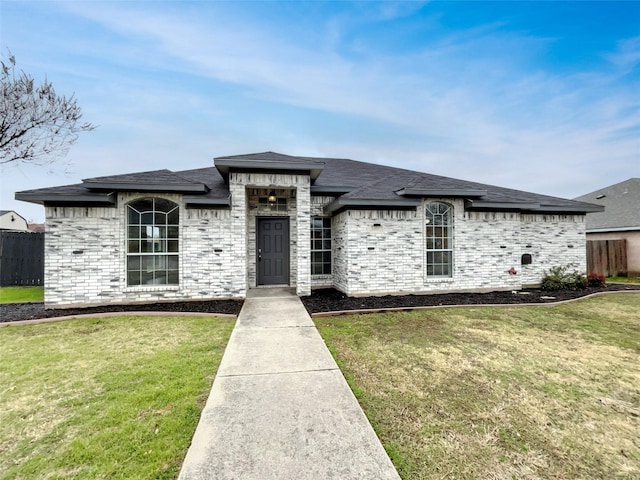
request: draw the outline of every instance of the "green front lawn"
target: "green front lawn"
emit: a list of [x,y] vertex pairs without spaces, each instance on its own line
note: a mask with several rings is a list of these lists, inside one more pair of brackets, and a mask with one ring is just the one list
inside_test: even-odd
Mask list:
[[617,276],[613,277],[607,277],[606,280],[607,283],[640,283],[640,278],[636,277],[620,277]]
[[0,347],[2,354],[0,375],[0,478],[5,479],[45,478],[63,479],[172,479],[176,477],[189,445],[234,323],[233,319],[206,317],[141,317],[123,316],[103,319],[81,319],[27,326],[10,325],[0,328]]
[[0,287],[0,303],[12,303],[35,302],[40,302],[44,300],[44,287],[38,286],[40,287]]
[[640,479],[640,313],[640,294],[615,294],[552,307],[454,308],[397,313],[344,316],[314,320],[403,479],[480,479],[484,478],[571,479],[601,478]]

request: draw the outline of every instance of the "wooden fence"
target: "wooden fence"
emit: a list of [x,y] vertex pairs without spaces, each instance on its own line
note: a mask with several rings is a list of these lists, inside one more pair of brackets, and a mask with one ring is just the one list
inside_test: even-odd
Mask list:
[[593,240],[587,241],[587,266],[588,272],[592,272],[599,273],[605,276],[627,276],[627,253],[626,240],[620,239],[618,240]]
[[0,286],[35,286],[44,284],[44,233],[15,232],[11,231],[0,231]]

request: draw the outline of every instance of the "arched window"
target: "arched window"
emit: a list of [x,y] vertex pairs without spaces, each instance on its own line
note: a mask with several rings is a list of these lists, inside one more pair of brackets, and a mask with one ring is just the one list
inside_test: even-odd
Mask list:
[[130,203],[127,207],[127,282],[128,286],[147,285],[177,285],[179,281],[179,206],[173,202],[160,198],[144,198]]
[[427,277],[452,277],[453,253],[453,207],[448,204],[440,202],[430,202],[425,205],[426,217],[425,215],[426,233],[426,257]]

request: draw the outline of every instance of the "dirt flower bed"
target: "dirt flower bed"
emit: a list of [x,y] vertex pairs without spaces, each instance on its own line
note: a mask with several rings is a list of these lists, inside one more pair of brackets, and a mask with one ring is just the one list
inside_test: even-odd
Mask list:
[[193,312],[227,314],[238,315],[243,304],[243,300],[213,300],[211,301],[197,301],[119,305],[66,309],[45,309],[43,302],[29,303],[0,304],[0,322],[6,322],[87,314],[113,312],[150,311],[183,312]]
[[[300,298],[309,313],[395,308],[411,308],[424,306],[475,305],[540,303],[549,303],[578,298],[598,292],[640,290],[640,284],[610,284],[605,287],[599,288],[592,287],[575,291],[557,291],[551,292],[538,289],[528,289],[510,292],[426,294],[420,295],[349,297],[334,289],[324,289],[314,290],[311,296]],[[185,312],[217,313],[238,315],[243,302],[239,300],[212,300],[210,301],[197,301],[119,305],[66,309],[45,309],[43,303],[0,304],[0,322],[5,322],[86,314],[112,312],[151,311]]]
[[311,296],[301,298],[309,314],[324,312],[331,312],[374,309],[404,308],[408,309],[424,306],[480,305],[503,304],[550,303],[574,299],[601,292],[640,290],[640,285],[610,284],[604,287],[590,287],[579,290],[546,291],[539,289],[525,289],[518,291],[500,291],[484,293],[455,293],[390,296],[348,297],[344,294],[334,289],[324,289],[314,290]]

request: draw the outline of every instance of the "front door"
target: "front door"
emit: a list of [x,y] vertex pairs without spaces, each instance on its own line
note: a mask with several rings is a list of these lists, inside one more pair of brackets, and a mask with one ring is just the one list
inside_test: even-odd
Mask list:
[[256,254],[257,264],[257,285],[289,285],[289,217],[259,217],[257,220],[257,250]]

